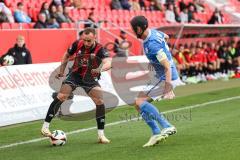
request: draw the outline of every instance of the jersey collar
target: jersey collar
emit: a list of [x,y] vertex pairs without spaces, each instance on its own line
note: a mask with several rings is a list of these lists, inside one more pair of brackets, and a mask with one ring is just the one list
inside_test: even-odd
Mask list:
[[147,42],[149,39],[152,33],[151,34],[151,29],[148,30],[149,32],[147,36],[143,41],[143,43]]

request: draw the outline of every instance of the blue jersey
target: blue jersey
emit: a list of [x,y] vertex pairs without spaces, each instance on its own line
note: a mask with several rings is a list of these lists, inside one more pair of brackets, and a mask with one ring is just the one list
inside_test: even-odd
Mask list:
[[165,74],[165,69],[161,64],[159,61],[162,59],[166,59],[167,58],[171,66],[172,80],[174,80],[178,79],[178,73],[175,65],[173,61],[172,56],[169,50],[169,48],[165,40],[165,34],[161,32],[154,29],[149,29],[149,33],[147,37],[143,42],[144,51],[151,64],[154,68],[156,72],[156,77],[160,79],[160,80],[164,80],[166,79]]

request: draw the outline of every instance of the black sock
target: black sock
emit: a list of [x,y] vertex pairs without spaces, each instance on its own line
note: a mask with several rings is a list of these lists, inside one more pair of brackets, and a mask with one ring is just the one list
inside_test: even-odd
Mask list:
[[53,118],[58,111],[62,103],[57,97],[56,97],[52,103],[51,103],[46,116],[45,121],[50,123]]
[[104,129],[105,123],[105,108],[104,104],[100,105],[97,105],[96,108],[96,114],[97,128],[100,129]]

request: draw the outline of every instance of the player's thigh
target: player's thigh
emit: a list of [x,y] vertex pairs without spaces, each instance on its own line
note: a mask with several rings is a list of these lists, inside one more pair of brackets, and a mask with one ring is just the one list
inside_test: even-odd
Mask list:
[[72,86],[68,84],[63,84],[61,87],[61,88],[57,96],[59,100],[64,101],[67,99],[72,92],[73,90]]
[[103,91],[101,87],[99,86],[95,86],[87,93],[89,97],[93,100],[96,105],[102,105],[104,103],[103,100]]

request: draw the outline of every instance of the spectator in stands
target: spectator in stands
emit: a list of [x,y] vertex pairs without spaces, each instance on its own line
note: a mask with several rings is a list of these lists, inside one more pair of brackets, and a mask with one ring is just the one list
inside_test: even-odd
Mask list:
[[64,6],[64,5],[66,1],[67,0],[53,0],[51,4],[49,5],[52,6],[53,5],[58,6],[59,5]]
[[41,7],[41,8],[40,12],[45,14],[46,16],[47,21],[49,22],[51,17],[49,9],[49,5],[48,2],[44,2]]
[[14,16],[13,18],[12,13],[10,9],[5,5],[4,0],[0,0],[0,12],[4,13],[2,14],[3,16],[3,14],[7,16],[8,22],[13,23],[14,23]]
[[22,36],[20,34],[17,38],[16,43],[13,48],[10,48],[7,53],[3,55],[0,59],[1,66],[2,65],[10,65],[8,64],[7,64],[6,60],[3,59],[7,56],[12,56],[14,60],[14,61],[13,65],[30,64],[32,63],[32,59],[30,51],[26,48],[25,42],[25,38]]
[[149,10],[152,11],[161,11],[162,9],[161,3],[159,2],[157,1],[159,0],[151,0],[150,3]]
[[236,45],[236,56],[235,60],[238,68],[239,66],[240,68],[240,40],[239,40]]
[[209,21],[208,20],[208,24],[222,24],[223,22],[223,16],[221,12],[216,8],[211,17]]
[[119,0],[112,0],[111,3],[111,9],[117,9],[115,10],[121,9],[122,9],[122,8],[121,4]]
[[139,0],[133,0],[130,2],[129,3],[131,6],[131,10],[141,10],[140,3],[139,5]]
[[69,10],[71,10],[67,7],[64,7],[64,13],[63,13],[66,19],[67,24],[68,23],[71,23],[75,21],[69,16]]
[[50,27],[55,28],[59,28],[60,25],[59,24],[56,19],[57,17],[57,9],[55,5],[51,5],[53,6],[50,6],[50,20],[46,22],[51,25],[50,26]]
[[126,32],[125,32],[121,30],[120,32],[120,36],[116,39],[115,40],[114,47],[114,51],[117,57],[127,57],[129,52],[129,49],[130,45],[128,40],[127,42],[127,39]]
[[169,4],[168,7],[168,8],[165,13],[165,17],[167,22],[174,23],[176,22],[174,10],[174,8],[173,4]]
[[70,23],[73,21],[69,18],[68,13],[68,9],[66,8],[65,12],[68,17],[66,17],[64,13],[63,6],[62,5],[58,5],[57,8],[57,10],[56,15],[57,15],[56,19],[58,23]]
[[85,26],[84,24],[84,28],[93,27],[93,28],[97,28],[97,26],[94,19],[94,12],[90,12],[87,20],[86,21]]
[[5,13],[1,11],[0,12],[0,23],[7,22],[8,22],[8,19]]
[[57,17],[57,9],[55,5],[51,5],[53,6],[50,6],[50,17],[56,19]]
[[175,18],[176,22],[181,22],[180,11],[179,7],[178,6],[174,6],[174,10]]
[[82,0],[72,0],[72,2],[75,8],[79,9],[83,7],[82,4]]
[[124,10],[130,10],[131,9],[131,5],[130,5],[128,0],[120,0],[121,5]]
[[49,28],[48,27],[48,25],[46,21],[46,17],[45,13],[40,13],[38,16],[38,21],[35,23],[34,28],[41,29]]
[[193,1],[189,3],[188,7],[189,9],[191,5],[192,6],[194,7],[194,11],[195,13],[200,12],[204,12],[205,8],[204,5],[204,1],[200,0],[193,0]]
[[175,0],[166,0],[166,6],[168,6],[170,4],[175,4]]
[[17,10],[15,10],[14,15],[15,21],[19,23],[30,23],[31,21],[31,19],[24,10],[24,6],[22,2],[18,2],[17,5]]
[[195,18],[195,13],[194,6],[192,5],[190,5],[188,9],[188,21],[189,23],[194,22],[199,22],[201,21]]
[[181,11],[180,15],[181,23],[188,23],[188,9],[186,8],[184,8],[183,11]]
[[187,8],[187,6],[184,1],[185,0],[180,0],[179,3],[179,7],[181,12],[182,11],[186,8]]
[[139,0],[139,3],[141,10],[146,10],[146,6],[144,0]]

